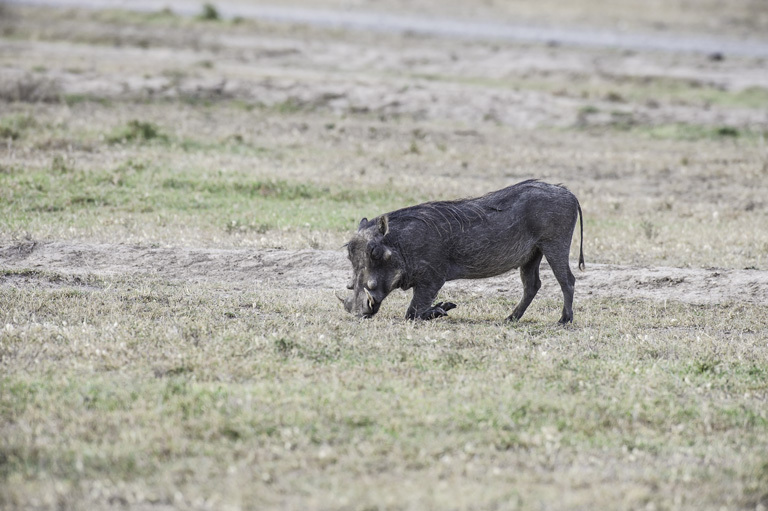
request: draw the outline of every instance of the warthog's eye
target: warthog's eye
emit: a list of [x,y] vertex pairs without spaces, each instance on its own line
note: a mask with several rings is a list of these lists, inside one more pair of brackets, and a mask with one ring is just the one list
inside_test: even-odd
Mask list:
[[377,245],[372,248],[370,253],[371,259],[376,260],[380,260],[382,257],[384,252],[382,248],[382,247]]

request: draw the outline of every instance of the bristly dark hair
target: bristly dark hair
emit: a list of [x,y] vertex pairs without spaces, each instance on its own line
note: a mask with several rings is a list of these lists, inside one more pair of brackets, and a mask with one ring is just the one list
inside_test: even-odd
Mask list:
[[[415,220],[424,222],[434,228],[449,229],[453,226],[461,229],[477,221],[487,221],[487,209],[498,211],[503,211],[511,207],[513,203],[509,199],[507,192],[507,188],[492,192],[478,198],[428,202],[387,213],[390,220]],[[541,183],[538,179],[529,179],[512,186],[518,187],[529,185],[535,186]]]

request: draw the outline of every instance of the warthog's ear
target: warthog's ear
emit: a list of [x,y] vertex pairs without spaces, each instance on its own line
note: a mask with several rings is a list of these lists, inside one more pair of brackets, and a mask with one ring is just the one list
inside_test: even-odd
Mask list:
[[382,215],[378,218],[377,227],[379,231],[383,236],[387,235],[389,231],[388,216],[386,215]]
[[360,222],[358,228],[358,230],[362,230],[363,229],[367,226],[369,221],[368,220],[365,216]]

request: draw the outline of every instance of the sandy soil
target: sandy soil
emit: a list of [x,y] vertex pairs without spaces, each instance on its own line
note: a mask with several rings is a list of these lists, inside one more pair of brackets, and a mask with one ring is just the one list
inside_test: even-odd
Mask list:
[[[343,252],[323,250],[238,250],[151,248],[134,246],[56,242],[25,241],[0,246],[0,268],[20,271],[0,277],[0,285],[20,287],[54,287],[63,285],[77,287],[85,291],[96,290],[93,277],[128,278],[159,278],[175,281],[212,283],[238,290],[272,288],[328,290],[330,300],[335,290],[343,290],[343,284],[349,277],[350,268]],[[655,268],[597,264],[590,264],[586,271],[577,273],[577,295],[604,298],[614,297],[648,299],[661,302],[668,300],[694,304],[724,304],[740,302],[768,305],[768,272],[760,270]],[[453,290],[459,293],[509,293],[515,300],[522,289],[515,271],[506,275],[490,279],[447,283],[445,292],[448,297]],[[556,282],[544,263],[542,270],[542,295],[556,297],[560,295]]]

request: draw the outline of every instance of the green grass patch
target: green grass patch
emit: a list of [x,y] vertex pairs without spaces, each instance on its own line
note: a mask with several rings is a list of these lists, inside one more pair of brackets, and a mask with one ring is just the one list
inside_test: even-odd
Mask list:
[[640,120],[632,112],[618,111],[617,110],[603,113],[594,106],[586,106],[579,111],[578,120],[575,126],[568,129],[574,129],[593,132],[616,131],[633,133],[654,139],[696,142],[709,140],[718,141],[735,140],[739,139],[751,143],[759,143],[768,137],[768,131],[749,127],[739,127],[735,126],[681,123],[647,124]]
[[645,102],[681,104],[712,104],[727,107],[749,108],[758,109],[768,107],[768,88],[760,86],[753,86],[734,91],[728,90],[716,85],[686,78],[664,77],[604,76],[597,80],[594,75],[571,76],[565,85],[561,75],[556,73],[526,76],[514,76],[502,79],[479,76],[461,76],[442,74],[417,74],[411,75],[415,78],[430,81],[457,83],[464,85],[488,88],[541,91],[553,94],[605,100],[616,103],[636,102],[641,103]]
[[[297,151],[292,147],[265,147],[253,145],[237,132],[218,140],[172,136],[156,122],[134,119],[116,127],[102,140],[100,133],[69,130],[66,139],[60,139],[58,132],[68,127],[41,126],[29,114],[4,117],[3,123],[11,137],[30,137],[28,144],[45,149],[71,146],[92,148],[120,146],[131,155],[111,165],[85,165],[70,152],[49,151],[49,164],[41,166],[0,165],[0,229],[6,232],[27,232],[54,231],[146,233],[149,241],[160,240],[170,228],[192,229],[210,236],[243,236],[260,235],[273,231],[348,231],[356,226],[363,211],[388,211],[417,201],[415,195],[391,187],[371,189],[319,184],[310,180],[254,179],[246,165],[234,171],[197,164],[171,167],[164,164],[169,154],[176,158],[189,154],[191,162],[201,157],[215,162],[227,157],[268,159],[280,162]],[[314,238],[307,243],[317,247],[321,238]]]
[[[385,211],[411,203],[415,198],[392,189],[376,190],[321,186],[316,184],[283,180],[255,180],[242,174],[209,173],[206,169],[186,169],[182,172],[155,166],[144,160],[128,159],[111,169],[80,169],[75,162],[57,154],[47,167],[22,169],[0,174],[2,228],[8,231],[32,232],[44,224],[50,227],[86,229],[109,227],[121,229],[126,228],[145,231],[180,224],[225,234],[263,233],[273,229],[302,229],[348,231],[356,226],[362,211]],[[158,140],[153,128],[148,133],[138,129],[140,140]],[[117,218],[132,218],[131,224],[108,222]]]
[[160,142],[166,142],[170,139],[156,124],[149,122],[137,120],[131,120],[124,126],[116,129],[105,139],[110,143],[144,143],[153,141]]
[[8,140],[6,139],[16,140],[21,138],[29,131],[37,126],[37,122],[34,117],[28,114],[15,114],[0,118],[0,140]]
[[67,105],[71,107],[84,103],[92,102],[107,107],[111,106],[113,103],[112,99],[90,94],[84,94],[78,93],[76,94],[64,94],[62,98]]
[[215,5],[209,3],[205,3],[202,7],[202,12],[198,15],[198,19],[202,21],[220,21],[221,17],[218,10]]
[[677,123],[673,124],[667,124],[645,127],[638,127],[637,130],[653,138],[692,141],[706,139],[719,140],[723,140],[740,138],[748,140],[756,140],[763,139],[768,136],[768,132],[729,126],[714,126]]
[[[103,23],[109,23],[119,25],[135,24],[140,25],[145,24],[167,26],[178,26],[184,23],[186,19],[174,13],[172,9],[166,8],[161,8],[155,11],[136,11],[116,9],[104,9],[96,10],[87,14],[87,17],[96,21]],[[67,12],[59,14],[66,18]],[[70,13],[70,16],[77,13]]]

